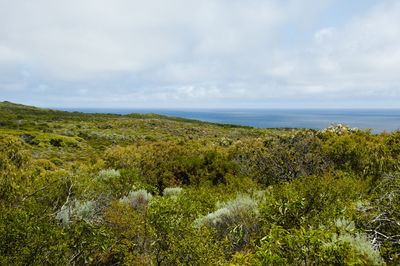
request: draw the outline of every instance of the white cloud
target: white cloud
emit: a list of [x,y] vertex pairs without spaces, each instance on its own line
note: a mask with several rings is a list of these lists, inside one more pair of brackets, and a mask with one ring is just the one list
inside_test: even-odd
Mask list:
[[[328,0],[268,0],[241,1],[237,0],[150,0],[146,1],[130,0],[114,0],[58,1],[44,0],[30,1],[16,0],[10,1],[0,0],[0,91],[9,96],[11,91],[34,90],[43,99],[41,92],[54,100],[63,95],[62,104],[66,99],[94,103],[154,104],[158,101],[178,105],[182,102],[192,105],[199,99],[201,105],[220,103],[232,106],[241,101],[253,106],[252,102],[267,102],[281,98],[318,95],[324,95],[337,99],[343,94],[369,97],[389,95],[393,97],[399,96],[400,38],[400,2],[392,0],[382,1],[364,14],[357,14],[344,24],[319,26],[318,18],[324,8],[333,3]],[[286,40],[287,35],[293,35],[291,41]]]
[[33,2],[14,0],[1,3],[0,20],[0,33],[4,42],[16,50],[1,52],[7,48],[0,47],[0,55],[5,54],[14,59],[23,56],[45,75],[50,75],[56,79],[79,80],[108,77],[117,74],[141,71],[180,59],[191,60],[204,56],[216,56],[233,55],[260,44],[259,40],[268,37],[282,19],[282,13],[276,1],[255,1],[250,4],[244,4],[239,1],[210,1],[179,0],[161,1],[154,0],[144,1],[134,1],[120,0],[112,1],[100,0],[77,1],[79,0],[61,1],[40,0]]
[[362,16],[353,19],[350,23],[338,28],[329,27],[317,30],[314,35],[314,42],[310,44],[308,49],[301,50],[295,53],[285,54],[286,58],[268,73],[273,76],[275,75],[289,82],[292,88],[300,92],[315,94],[332,94],[340,92],[361,96],[382,96],[389,92],[396,91],[396,95],[400,97],[400,76],[398,72],[400,68],[400,27],[400,3],[396,1],[388,1],[377,6]]

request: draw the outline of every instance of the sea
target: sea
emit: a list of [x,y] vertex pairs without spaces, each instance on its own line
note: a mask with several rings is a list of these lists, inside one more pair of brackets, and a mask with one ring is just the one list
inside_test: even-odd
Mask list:
[[372,133],[377,133],[395,131],[400,129],[400,109],[153,109],[134,109],[126,108],[122,109],[114,108],[55,108],[55,109],[67,111],[76,111],[86,113],[113,113],[118,114],[141,113],[155,113],[169,116],[186,118],[210,122],[249,126],[257,128],[300,128],[321,129],[325,128],[334,123],[338,123],[362,129],[372,129]]

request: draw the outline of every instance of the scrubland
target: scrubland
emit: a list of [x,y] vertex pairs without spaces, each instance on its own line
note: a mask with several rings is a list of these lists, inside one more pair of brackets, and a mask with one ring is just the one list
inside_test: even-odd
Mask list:
[[154,114],[88,114],[58,111],[2,102],[0,106],[0,264],[89,265],[181,265],[258,265],[281,264],[307,265],[316,264],[398,264],[400,249],[400,180],[399,169],[400,147],[400,131],[377,134],[340,125],[333,125],[324,130],[294,129],[264,129],[209,123]]

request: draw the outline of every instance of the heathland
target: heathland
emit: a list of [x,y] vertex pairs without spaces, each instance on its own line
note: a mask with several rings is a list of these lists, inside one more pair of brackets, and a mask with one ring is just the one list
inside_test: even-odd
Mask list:
[[400,131],[373,134],[371,130],[361,130],[340,125],[333,125],[323,130],[297,129],[264,129],[212,123],[153,114],[89,114],[44,109],[2,101],[0,105],[0,264],[101,265],[128,264],[186,265],[347,264],[399,264],[400,245],[400,180],[399,169],[400,147]]

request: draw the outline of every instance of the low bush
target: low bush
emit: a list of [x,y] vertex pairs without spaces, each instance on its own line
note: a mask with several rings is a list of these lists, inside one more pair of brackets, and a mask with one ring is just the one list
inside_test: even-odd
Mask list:
[[152,198],[152,195],[145,190],[141,189],[142,190],[134,191],[130,191],[128,195],[124,197],[119,200],[120,203],[127,204],[134,209],[139,212],[143,211],[144,207],[145,208]]
[[258,212],[257,208],[258,204],[254,199],[246,195],[239,195],[238,197],[225,203],[217,203],[217,210],[203,217],[197,219],[194,223],[195,227],[205,226],[215,228],[220,238],[224,238],[227,237],[231,242],[234,251],[239,251],[246,247],[250,242],[252,234],[256,233],[259,228],[259,222],[257,216]]
[[165,188],[163,192],[163,195],[167,197],[175,197],[179,196],[182,192],[182,188],[178,187],[172,187],[168,188]]
[[302,228],[286,230],[278,226],[272,226],[269,232],[262,240],[259,250],[255,253],[256,261],[261,264],[266,265],[276,265],[280,264],[291,265],[342,265],[346,264],[355,265],[382,265],[382,260],[369,242],[357,235],[355,237],[345,236],[338,237],[334,232],[326,228],[308,229]]
[[65,205],[64,204],[58,212],[57,211],[56,219],[66,225],[70,224],[74,219],[83,220],[88,223],[92,223],[98,217],[99,213],[99,208],[98,204],[94,201],[86,201],[82,202],[76,202]]

